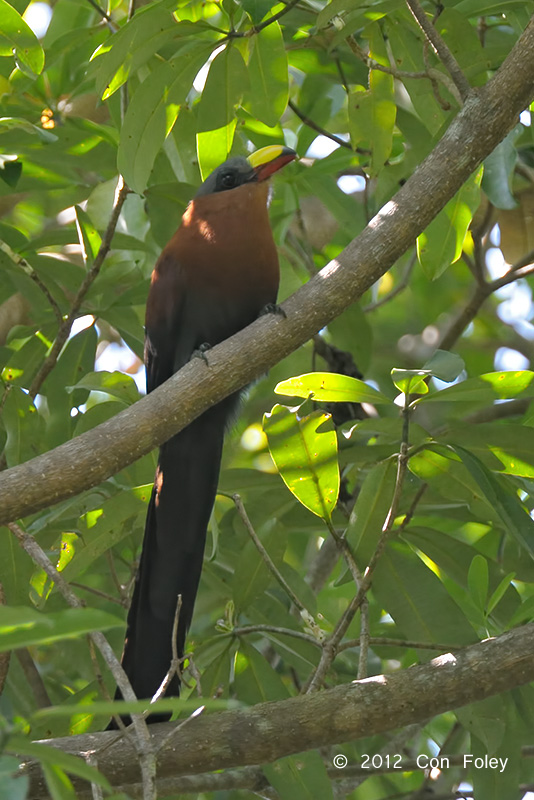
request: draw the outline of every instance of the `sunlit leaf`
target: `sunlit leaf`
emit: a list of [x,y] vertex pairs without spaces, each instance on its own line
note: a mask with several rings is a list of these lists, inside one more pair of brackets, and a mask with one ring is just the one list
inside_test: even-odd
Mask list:
[[354,378],[334,373],[327,373],[315,372],[302,375],[280,382],[275,388],[276,394],[305,398],[312,396],[316,401],[331,402],[365,402],[375,404],[391,403],[391,400],[364,382]]
[[337,459],[337,436],[330,423],[330,416],[321,412],[314,412],[304,417],[299,417],[297,413],[284,406],[276,405],[269,414],[264,415],[264,430],[267,436],[272,457],[282,478],[290,490],[304,506],[322,518],[329,519],[337,501],[340,483],[339,470]]
[[1,21],[0,36],[0,56],[15,56],[15,61],[18,67],[31,79],[41,74],[44,66],[44,53],[42,47],[34,33],[15,8],[4,0],[0,0],[0,17]]

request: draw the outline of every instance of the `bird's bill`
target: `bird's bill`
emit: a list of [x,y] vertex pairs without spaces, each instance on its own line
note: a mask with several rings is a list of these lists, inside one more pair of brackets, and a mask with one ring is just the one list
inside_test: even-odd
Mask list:
[[269,178],[277,171],[290,162],[297,158],[297,153],[290,148],[280,145],[269,145],[251,154],[247,159],[254,170],[258,181],[263,181]]

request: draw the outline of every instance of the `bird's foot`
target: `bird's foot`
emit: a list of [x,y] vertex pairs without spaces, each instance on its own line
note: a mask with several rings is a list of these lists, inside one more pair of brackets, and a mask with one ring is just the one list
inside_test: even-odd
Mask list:
[[287,315],[281,305],[274,303],[268,303],[261,310],[259,315],[260,317],[269,314],[274,314],[282,317],[287,319]]
[[209,362],[207,357],[206,352],[210,350],[212,346],[209,343],[205,342],[200,344],[198,348],[194,350],[191,356],[191,359],[195,358],[199,358],[203,360],[205,364],[209,366]]

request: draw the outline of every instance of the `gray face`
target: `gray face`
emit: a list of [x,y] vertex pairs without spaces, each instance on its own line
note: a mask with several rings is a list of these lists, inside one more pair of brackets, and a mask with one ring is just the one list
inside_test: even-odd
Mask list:
[[227,191],[247,183],[257,180],[256,173],[245,157],[238,156],[230,158],[212,172],[199,188],[195,196],[196,197],[218,192]]

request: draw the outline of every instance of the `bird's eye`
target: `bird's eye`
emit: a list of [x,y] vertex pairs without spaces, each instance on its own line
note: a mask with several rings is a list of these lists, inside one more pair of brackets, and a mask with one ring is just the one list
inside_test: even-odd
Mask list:
[[221,184],[224,189],[233,189],[236,185],[236,177],[234,173],[229,172],[225,173],[221,176]]

